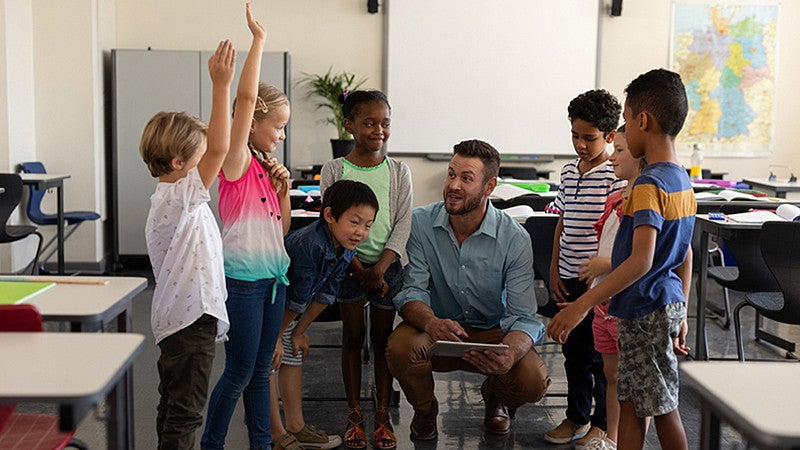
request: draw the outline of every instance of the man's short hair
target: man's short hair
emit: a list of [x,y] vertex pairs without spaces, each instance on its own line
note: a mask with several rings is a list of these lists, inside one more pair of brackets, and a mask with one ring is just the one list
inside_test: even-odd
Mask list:
[[588,91],[579,95],[570,102],[568,106],[568,118],[571,123],[579,119],[594,125],[606,136],[617,127],[622,109],[621,105],[615,97],[607,91],[603,89],[597,89]]
[[341,215],[351,207],[357,205],[365,205],[373,207],[376,214],[379,208],[378,200],[371,188],[365,184],[357,181],[349,180],[339,180],[327,188],[324,193],[321,207],[321,211],[324,213],[325,208],[330,207],[333,218],[337,220],[341,217]]
[[484,183],[490,179],[498,176],[500,163],[500,154],[495,148],[486,142],[479,140],[466,140],[459,143],[454,146],[454,155],[459,155],[465,157],[478,158],[483,162]]
[[682,129],[688,110],[688,103],[684,84],[682,82],[679,74],[663,69],[654,69],[637,77],[624,89],[627,94],[627,104],[635,115],[645,111],[652,115],[664,133],[674,138]]

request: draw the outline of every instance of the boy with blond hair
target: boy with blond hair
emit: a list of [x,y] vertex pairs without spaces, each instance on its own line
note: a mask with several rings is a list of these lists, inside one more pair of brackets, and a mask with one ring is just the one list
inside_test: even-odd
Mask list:
[[146,242],[156,284],[152,300],[151,323],[156,342],[161,351],[158,363],[160,401],[157,408],[158,449],[193,449],[195,445],[195,431],[203,422],[202,412],[207,402],[209,379],[215,353],[215,343],[225,339],[229,324],[225,303],[227,295],[225,286],[220,232],[208,203],[210,197],[209,190],[228,152],[230,135],[229,91],[234,72],[235,52],[228,40],[220,43],[208,64],[213,87],[211,116],[208,127],[199,119],[184,112],[159,112],[145,125],[140,144],[140,154],[153,177],[157,177],[159,182],[153,195],[145,229]]

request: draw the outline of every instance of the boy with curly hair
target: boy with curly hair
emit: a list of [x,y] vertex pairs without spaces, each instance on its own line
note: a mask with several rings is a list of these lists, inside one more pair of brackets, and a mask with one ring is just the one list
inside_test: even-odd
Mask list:
[[643,448],[646,429],[646,417],[653,416],[662,449],[686,449],[688,445],[678,409],[679,389],[677,354],[686,355],[690,349],[686,346],[686,302],[689,296],[692,266],[691,242],[695,219],[696,203],[688,176],[676,157],[674,141],[684,123],[688,107],[685,88],[678,74],[662,69],[655,69],[639,76],[628,85],[624,113],[627,143],[632,157],[644,157],[648,163],[634,183],[624,207],[611,258],[613,271],[596,286],[560,312],[550,321],[546,333],[558,343],[568,339],[592,307],[612,296],[609,313],[617,317],[619,336],[618,397],[620,402],[619,449]]
[[[555,233],[550,272],[550,287],[552,300],[563,306],[575,300],[588,290],[587,284],[579,278],[579,265],[597,253],[598,239],[593,224],[601,217],[607,196],[625,187],[625,182],[616,178],[606,148],[613,141],[622,108],[616,98],[604,89],[587,91],[571,101],[568,107],[568,117],[571,123],[572,143],[579,158],[569,162],[562,168],[558,192],[554,205],[560,216]],[[573,331],[562,347],[568,387],[566,417],[560,425],[545,434],[545,441],[561,445],[581,438],[576,447],[580,449],[593,438],[604,439],[606,426],[605,405],[606,385],[601,356],[594,348],[592,326],[593,315],[591,311]],[[590,417],[593,397],[595,401],[595,411]]]

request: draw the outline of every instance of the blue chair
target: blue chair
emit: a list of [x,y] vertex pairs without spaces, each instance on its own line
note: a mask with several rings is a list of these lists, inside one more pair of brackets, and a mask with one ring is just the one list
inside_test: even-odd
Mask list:
[[[46,214],[41,209],[41,204],[47,190],[40,190],[31,184],[29,187],[29,197],[27,205],[27,215],[32,222],[40,226],[51,225],[58,225],[57,214]],[[70,237],[83,222],[97,220],[101,217],[98,213],[90,211],[64,211],[64,218],[66,224],[64,241]],[[25,173],[43,174],[47,173],[44,165],[40,162],[25,162],[18,165],[20,170]],[[44,252],[53,247],[41,261],[42,266],[54,255],[58,247],[54,245],[57,239],[57,235],[54,235],[45,245],[42,250]]]

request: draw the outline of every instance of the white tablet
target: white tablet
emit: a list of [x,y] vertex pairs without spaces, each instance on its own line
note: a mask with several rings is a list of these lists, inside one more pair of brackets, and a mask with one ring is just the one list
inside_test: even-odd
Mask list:
[[428,354],[434,356],[457,357],[462,357],[464,353],[470,350],[490,350],[496,353],[500,353],[509,348],[504,344],[489,344],[465,342],[443,341],[440,340],[435,342],[428,350]]

